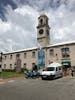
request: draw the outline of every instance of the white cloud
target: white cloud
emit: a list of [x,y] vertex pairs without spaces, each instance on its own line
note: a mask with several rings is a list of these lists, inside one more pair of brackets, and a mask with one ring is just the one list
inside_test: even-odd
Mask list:
[[75,40],[74,36],[75,38],[75,26],[74,22],[75,24],[74,20],[75,16],[75,12],[72,11],[66,8],[66,7],[63,3],[57,10],[53,10],[52,8],[52,10],[50,9],[48,13],[49,19],[50,17],[50,22],[49,22],[51,26],[51,42],[52,44],[58,42],[68,41]]
[[0,34],[4,34],[3,33],[8,31],[11,30],[11,23],[9,22],[3,22],[1,19],[0,21]]
[[[9,52],[11,49],[11,51],[13,50],[22,49],[30,47],[36,46],[36,42],[37,42],[35,38],[36,38],[37,33],[36,32],[36,27],[37,19],[36,21],[38,14],[38,12],[37,12],[33,9],[31,7],[25,6],[20,7],[22,8],[18,8],[14,10],[11,10],[13,9],[9,6],[6,8],[7,12],[6,16],[7,18],[7,22],[3,22],[1,23],[2,27],[3,27],[5,28],[1,28],[1,33],[2,31],[1,35],[0,33],[1,41],[7,41],[2,43],[5,43],[3,44],[3,48],[6,48]],[[24,10],[24,14],[23,16],[23,12]]]
[[52,44],[65,41],[74,40],[75,40],[75,12],[73,11],[74,9],[75,11],[74,6],[75,1],[73,0],[67,0],[66,5],[64,4],[65,0],[60,0],[61,2],[60,1],[60,6],[56,9],[50,7],[50,1],[52,0],[39,0],[39,3],[38,0],[35,0],[33,3],[33,0],[30,0],[29,3],[30,5],[31,3],[31,6],[27,4],[25,5],[17,3],[19,7],[14,10],[8,5],[6,8],[7,13],[6,14],[7,22],[2,22],[4,21],[0,20],[0,37],[1,37],[0,41],[0,45],[1,49],[11,51],[9,50],[13,51],[12,50],[22,49],[30,47],[36,46],[37,42],[36,35],[37,37],[37,30],[36,28],[38,21],[39,12],[36,10],[43,9],[45,6],[45,8],[47,12],[46,12],[49,18],[49,24],[51,28],[51,33],[50,31],[51,39],[51,44]]
[[[34,18],[36,13],[38,15],[37,11],[31,7],[27,5],[25,6],[20,7],[16,9],[15,8],[15,12],[16,12],[24,16],[27,14],[28,15],[33,15],[30,17],[33,17],[34,15]],[[34,12],[34,13],[33,14],[33,12]]]

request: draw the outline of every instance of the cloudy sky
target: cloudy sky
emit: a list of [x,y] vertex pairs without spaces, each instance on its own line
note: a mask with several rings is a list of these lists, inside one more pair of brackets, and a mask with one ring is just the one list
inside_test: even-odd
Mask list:
[[53,44],[62,42],[67,41],[71,41],[75,40],[75,0],[0,0],[0,51],[4,51],[6,52],[15,50],[19,50],[27,48],[29,48],[37,46],[37,32],[36,27],[38,23],[37,19],[43,9],[44,9],[46,13],[49,18],[49,24],[51,28],[50,35],[51,40],[50,43]]

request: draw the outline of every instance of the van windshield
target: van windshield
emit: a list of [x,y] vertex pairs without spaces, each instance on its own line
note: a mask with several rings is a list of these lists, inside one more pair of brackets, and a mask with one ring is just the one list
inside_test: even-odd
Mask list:
[[49,67],[45,70],[48,71],[54,71],[54,67]]

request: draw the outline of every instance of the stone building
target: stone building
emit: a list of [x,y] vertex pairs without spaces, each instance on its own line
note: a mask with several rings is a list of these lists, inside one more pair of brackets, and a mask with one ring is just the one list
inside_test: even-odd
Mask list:
[[62,64],[63,65],[68,67],[73,66],[75,66],[75,41],[68,42],[62,43],[51,45],[50,44],[50,27],[48,23],[48,19],[49,20],[47,16],[43,13],[38,17],[37,35],[37,41],[40,46],[41,47],[36,47],[22,50],[10,52],[4,53],[0,56],[2,56],[2,60],[0,60],[0,64],[1,64],[3,69],[15,69],[13,68],[18,67],[32,69],[32,67],[34,63],[38,65],[40,67],[38,68],[43,68],[49,64],[53,62],[57,62]]

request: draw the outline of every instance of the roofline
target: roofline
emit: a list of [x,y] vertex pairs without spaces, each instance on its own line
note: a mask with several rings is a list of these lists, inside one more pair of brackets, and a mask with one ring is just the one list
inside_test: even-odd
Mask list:
[[[60,43],[49,45],[45,47],[43,47],[43,49],[46,48],[50,48],[48,47],[52,48],[50,47],[56,47],[66,45],[75,44],[75,41],[69,41],[71,42],[66,42]],[[4,55],[8,54],[12,54],[17,53],[30,51],[39,49],[37,48],[39,47],[32,47],[34,48],[30,48],[19,50],[14,51],[10,52],[3,53]]]
[[10,52],[3,53],[4,55],[8,54],[12,54],[17,53],[30,51],[38,49],[37,47],[33,47],[35,48],[30,48],[19,50],[14,51]]
[[75,44],[75,41],[71,41],[69,42],[65,42],[54,44],[49,45],[46,47],[56,47],[66,45]]

